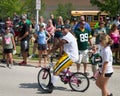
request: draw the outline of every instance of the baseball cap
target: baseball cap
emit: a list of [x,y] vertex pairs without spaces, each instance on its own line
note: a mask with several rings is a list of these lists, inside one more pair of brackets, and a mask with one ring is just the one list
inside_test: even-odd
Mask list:
[[118,16],[119,18],[120,14],[116,14],[117,18]]
[[44,24],[39,24],[40,27],[44,27]]
[[106,20],[110,20],[110,17],[106,17]]
[[24,21],[26,18],[26,16],[23,15],[22,18]]

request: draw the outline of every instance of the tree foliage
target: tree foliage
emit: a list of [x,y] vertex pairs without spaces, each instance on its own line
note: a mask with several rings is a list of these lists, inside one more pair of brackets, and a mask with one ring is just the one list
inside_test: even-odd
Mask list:
[[53,14],[55,15],[55,17],[61,16],[65,19],[70,19],[71,17],[71,11],[73,8],[72,4],[70,3],[65,3],[67,4],[62,5],[64,4],[58,4],[58,6],[56,10],[55,10]]
[[100,10],[105,12],[112,16],[116,15],[116,14],[120,13],[120,0],[90,0],[90,1],[93,6],[97,6],[99,9]]
[[[20,15],[24,13],[28,13],[32,16],[35,16],[36,8],[36,0],[0,0],[0,9],[1,15],[0,13],[0,18],[6,18],[4,17],[8,16],[12,17],[14,13],[18,13],[16,14]],[[44,0],[40,1],[42,2],[41,7],[42,5],[42,8],[40,12],[45,12],[43,10],[45,9],[45,5],[42,1]]]

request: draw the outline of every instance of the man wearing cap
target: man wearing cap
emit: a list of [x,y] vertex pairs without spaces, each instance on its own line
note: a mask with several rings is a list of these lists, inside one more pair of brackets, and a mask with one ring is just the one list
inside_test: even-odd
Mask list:
[[107,34],[109,34],[112,24],[111,19],[110,21],[110,17],[106,17],[106,20],[105,25]]
[[99,22],[99,27],[94,30],[94,35],[96,38],[95,44],[99,44],[100,40],[101,33],[102,34],[106,34],[107,33],[106,30],[105,26],[105,22]]
[[98,23],[97,21],[94,27],[94,29],[95,29],[99,28],[99,24],[102,22],[104,22],[104,20],[103,16],[100,16]]
[[63,35],[63,37],[62,37],[60,42],[55,46],[53,48],[49,53],[54,51],[52,50],[56,50],[61,46],[63,46],[63,51],[64,51],[63,55],[59,58],[58,62],[54,65],[53,70],[54,74],[52,78],[52,82],[51,82],[52,84],[50,85],[54,85],[58,77],[58,76],[60,73],[62,71],[66,68],[72,65],[74,61],[75,62],[78,61],[78,48],[76,39],[69,31],[69,27],[64,25],[61,26],[61,31]]
[[84,74],[87,75],[88,75],[87,70],[87,63],[89,63],[88,51],[89,43],[91,46],[90,37],[90,31],[85,28],[85,22],[83,21],[81,21],[78,30],[77,28],[74,32],[77,39],[78,48],[79,52],[79,59],[77,63],[77,69],[78,73],[80,69],[80,64],[83,63],[84,65]]
[[116,18],[113,22],[113,24],[116,24],[116,26],[120,25],[120,15],[118,14],[117,13]]
[[85,18],[84,16],[80,16],[80,22],[77,23],[74,29],[75,30],[79,28],[81,20],[82,21],[84,21],[85,23],[85,25],[84,25],[87,30],[89,30],[89,32],[91,32],[91,28],[89,24],[87,22],[85,22]]
[[23,57],[23,61],[18,64],[21,65],[26,65],[27,63],[27,59],[29,48],[29,27],[27,23],[26,22],[26,16],[23,15],[21,19],[22,19],[22,25],[20,27],[20,34],[18,38],[18,39],[21,43],[20,47],[21,45],[21,52]]

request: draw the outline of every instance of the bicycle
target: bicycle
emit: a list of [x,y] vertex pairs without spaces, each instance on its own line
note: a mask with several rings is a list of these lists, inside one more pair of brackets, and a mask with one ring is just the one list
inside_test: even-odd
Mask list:
[[[67,69],[66,71],[62,71],[59,76],[60,80],[65,84],[69,84],[69,85],[73,91],[82,92],[86,91],[88,88],[90,83],[88,77],[82,73],[80,72],[76,72],[74,73],[69,70],[71,68],[67,68]],[[53,56],[51,56],[50,59],[50,63],[48,68],[43,68],[39,70],[41,71],[39,71],[37,79],[38,79],[38,83],[43,92],[51,93],[53,90],[54,89],[49,89],[48,86],[50,86],[51,80],[51,69],[53,66]]]

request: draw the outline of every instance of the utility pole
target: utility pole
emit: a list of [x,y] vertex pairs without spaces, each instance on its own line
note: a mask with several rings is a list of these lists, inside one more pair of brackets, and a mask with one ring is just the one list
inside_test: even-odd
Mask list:
[[36,0],[36,22],[37,26],[39,22],[39,12],[41,9],[41,0]]

